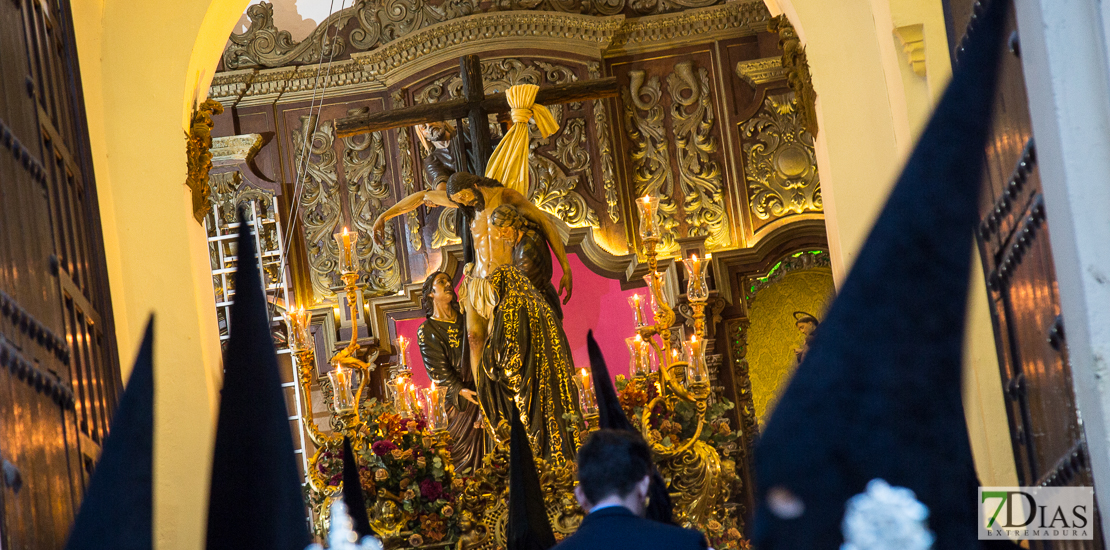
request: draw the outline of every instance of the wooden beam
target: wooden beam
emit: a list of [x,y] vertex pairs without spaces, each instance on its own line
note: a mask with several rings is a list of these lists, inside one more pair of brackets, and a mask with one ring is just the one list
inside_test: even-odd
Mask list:
[[477,55],[470,54],[460,59],[460,74],[462,82],[462,92],[470,108],[468,114],[469,130],[474,157],[476,173],[484,174],[493,151],[491,135],[488,122],[488,112],[481,107],[485,98],[480,59]]
[[[433,121],[450,120],[467,117],[470,112],[470,106],[465,97],[437,103],[417,105],[400,109],[358,115],[337,119],[335,127],[338,137],[346,137],[403,127],[408,127]],[[618,96],[618,88],[615,76],[594,80],[578,82],[540,89],[535,100],[537,104],[548,105],[577,102]],[[504,92],[487,96],[481,103],[481,107],[488,113],[501,113],[510,111]]]

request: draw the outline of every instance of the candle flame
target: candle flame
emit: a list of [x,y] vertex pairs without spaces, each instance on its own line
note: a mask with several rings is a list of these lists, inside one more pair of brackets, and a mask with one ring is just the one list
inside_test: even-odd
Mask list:
[[692,343],[696,343],[697,341],[697,337],[696,335],[692,335],[691,337],[691,341]]
[[582,368],[580,372],[582,377],[586,377],[587,376],[586,369]]
[[695,252],[693,255],[692,253],[692,260],[695,264],[696,263],[699,261],[698,256]]
[[347,227],[344,227],[342,233],[343,236],[345,237],[349,235],[349,231]]
[[638,334],[636,334],[635,337],[635,341],[638,343],[642,342],[642,337]]

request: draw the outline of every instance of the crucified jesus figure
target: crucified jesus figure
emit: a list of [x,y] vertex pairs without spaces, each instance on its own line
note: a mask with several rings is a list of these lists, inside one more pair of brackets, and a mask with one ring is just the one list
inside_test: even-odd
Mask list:
[[[413,210],[424,204],[461,209],[473,237],[474,261],[465,266],[459,297],[465,311],[471,369],[477,374],[498,295],[485,278],[504,265],[515,265],[527,273],[532,262],[544,262],[542,255],[548,255],[547,247],[518,247],[528,234],[512,221],[519,216],[539,230],[564,271],[556,294],[563,297],[562,303],[566,304],[570,299],[573,285],[571,271],[561,237],[547,215],[518,192],[507,188],[496,180],[457,171],[434,189],[416,192],[402,199],[379,216],[373,225],[373,237],[377,243],[382,243],[385,223],[390,219]],[[471,395],[464,395],[466,399],[473,400]]]

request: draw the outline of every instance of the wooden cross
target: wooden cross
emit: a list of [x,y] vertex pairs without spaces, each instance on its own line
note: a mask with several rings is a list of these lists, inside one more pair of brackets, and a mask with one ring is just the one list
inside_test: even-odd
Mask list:
[[[488,161],[493,149],[488,120],[488,114],[510,113],[510,109],[504,92],[485,96],[480,61],[477,55],[467,55],[460,58],[460,69],[463,97],[443,102],[417,105],[405,108],[351,116],[336,120],[335,129],[340,138],[440,121],[455,120],[460,133],[463,127],[462,118],[468,118],[471,149],[469,153],[475,161],[478,175],[484,175]],[[534,104],[547,105],[585,101],[618,96],[617,82],[615,76],[598,79],[539,88]],[[451,154],[460,170],[468,165],[460,140],[452,140]]]

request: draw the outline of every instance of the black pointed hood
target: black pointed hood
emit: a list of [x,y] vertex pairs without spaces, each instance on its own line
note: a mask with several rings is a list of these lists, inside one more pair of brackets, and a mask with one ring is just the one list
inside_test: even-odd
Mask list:
[[357,461],[356,457],[348,437],[344,436],[343,441],[343,500],[348,510],[348,514],[352,520],[353,528],[360,540],[366,536],[377,536],[371,527],[368,517],[364,493],[362,488]]
[[148,322],[142,343],[128,382],[112,420],[110,433],[106,440],[66,546],[67,550],[77,550],[110,548],[125,550],[150,550],[153,546],[152,518],[153,502],[152,491],[154,399],[153,388],[153,315]]
[[[599,413],[599,428],[620,430],[642,435],[634,427],[621,406],[601,350],[590,329],[587,335],[587,340],[591,371]],[[648,493],[649,501],[645,516],[649,519],[665,523],[673,523],[673,506],[665,482],[657,468],[653,468],[651,482]]]
[[266,548],[272,550],[303,550],[311,541],[306,520],[307,514],[295,459],[291,430],[270,329],[271,325],[256,253],[255,241],[244,212],[239,212],[240,231],[237,250],[238,268],[235,279],[235,294],[231,314],[230,335],[224,359],[224,377],[216,435],[207,530],[207,549]]
[[509,514],[506,529],[506,550],[546,550],[556,545],[556,540],[546,513],[546,508],[536,466],[525,429],[519,417],[519,412],[515,410],[512,416],[510,444]]
[[775,409],[755,451],[757,506],[753,543],[762,550],[805,548],[831,550],[840,547],[846,500],[865,491],[868,482],[879,477],[891,485],[909,488],[930,511],[929,526],[936,536],[935,549],[977,548],[974,468],[961,398],[961,364],[973,231],[976,222],[984,152],[990,125],[1008,1],[996,0],[974,20],[974,31],[951,81],[832,306],[817,332],[809,351]]

